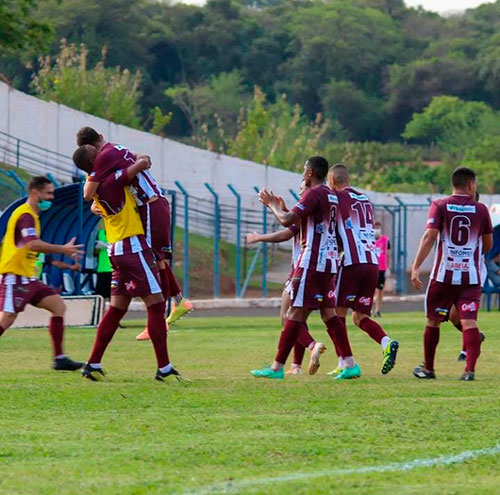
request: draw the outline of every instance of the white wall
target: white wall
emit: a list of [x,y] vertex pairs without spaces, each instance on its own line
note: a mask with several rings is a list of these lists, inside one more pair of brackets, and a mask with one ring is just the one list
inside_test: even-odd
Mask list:
[[[151,155],[153,163],[152,172],[163,187],[177,190],[173,182],[178,179],[191,195],[206,199],[208,208],[212,197],[203,184],[207,182],[221,195],[220,202],[233,205],[236,200],[226,186],[231,183],[242,195],[244,208],[261,211],[253,186],[266,187],[283,196],[287,202],[294,202],[289,189],[298,190],[301,178],[299,174],[200,149],[110,122],[100,118],[51,102],[46,102],[13,89],[0,81],[0,130],[15,137],[39,146],[71,157],[76,147],[75,134],[83,126],[91,126],[103,134],[107,140],[123,144],[134,151]],[[425,225],[426,208],[409,213],[408,244],[408,263],[412,260]],[[427,204],[428,198],[437,196],[367,192],[375,204],[397,204],[396,196],[406,203]],[[55,175],[62,181],[69,181],[74,171],[74,166],[69,158]],[[482,201],[489,205],[500,202],[500,195],[492,196],[482,196]],[[390,233],[387,214],[385,214],[386,232]],[[0,159],[6,159],[6,155],[0,148]]]

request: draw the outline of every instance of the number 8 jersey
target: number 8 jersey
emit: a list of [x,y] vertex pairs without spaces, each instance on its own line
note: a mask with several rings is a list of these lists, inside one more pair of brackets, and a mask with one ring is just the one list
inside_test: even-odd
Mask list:
[[430,208],[426,228],[439,230],[440,234],[437,243],[437,248],[435,260],[430,279],[443,283],[454,285],[476,285],[481,283],[482,236],[493,233],[491,219],[487,207],[483,204],[475,201],[466,195],[454,195],[433,201]]

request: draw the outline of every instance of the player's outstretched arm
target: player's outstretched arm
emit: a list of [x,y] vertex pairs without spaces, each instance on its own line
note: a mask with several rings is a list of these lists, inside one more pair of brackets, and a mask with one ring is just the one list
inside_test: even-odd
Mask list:
[[267,234],[260,234],[256,232],[248,233],[246,237],[247,244],[253,244],[258,242],[262,242],[279,243],[287,241],[293,238],[295,234],[291,229],[287,228],[280,231],[275,232]]
[[82,244],[76,245],[75,243],[76,237],[73,237],[67,244],[61,245],[51,244],[41,240],[42,239],[38,239],[28,242],[26,245],[29,249],[36,252],[51,253],[60,253],[66,256],[71,257],[76,260],[84,254],[83,247],[85,246]]
[[299,219],[298,215],[292,211],[285,211],[281,209],[281,205],[278,197],[271,192],[263,189],[259,193],[259,201],[269,208],[273,213],[275,217],[283,226],[288,227],[296,223]]
[[413,286],[419,290],[423,289],[423,284],[420,278],[420,268],[423,263],[430,253],[439,235],[439,229],[427,229],[421,239],[417,254],[412,267],[411,276],[411,281]]
[[126,171],[128,179],[131,180],[139,173],[151,167],[151,162],[149,158],[150,157],[143,156],[137,160],[134,164],[129,167],[127,167]]

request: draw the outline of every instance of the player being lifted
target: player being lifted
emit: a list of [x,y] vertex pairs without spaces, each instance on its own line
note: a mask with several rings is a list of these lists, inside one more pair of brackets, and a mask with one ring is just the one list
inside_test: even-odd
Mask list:
[[[193,309],[190,301],[184,298],[168,262],[172,257],[172,249],[170,237],[170,206],[166,198],[149,170],[144,170],[138,174],[131,183],[143,225],[147,241],[152,247],[158,261],[161,285],[165,301],[171,296],[175,302],[174,307],[166,322],[170,325]],[[93,169],[85,186],[84,196],[87,201],[93,197],[99,184],[110,174],[129,166],[135,162],[136,156],[124,146],[106,142],[101,134],[89,127],[82,127],[77,134],[77,142],[78,146],[85,144],[93,145],[98,153],[93,165]],[[149,335],[147,328],[135,338],[139,340],[149,340]]]
[[[380,325],[370,317],[379,275],[379,266],[375,246],[374,217],[372,204],[365,194],[351,187],[349,180],[349,172],[346,166],[338,163],[329,170],[328,180],[330,188],[336,191],[338,199],[337,229],[343,253],[343,258],[337,280],[337,313],[345,325],[348,309],[351,308],[353,323],[368,334],[374,341],[381,345],[383,354],[381,372],[385,374],[389,373],[395,364],[399,343],[389,338]],[[340,373],[344,367],[341,357],[334,373]]]
[[424,349],[425,361],[423,365],[414,367],[413,373],[415,377],[423,379],[435,379],[434,360],[440,334],[440,324],[448,320],[451,308],[455,304],[462,329],[463,348],[466,352],[466,369],[459,379],[467,381],[474,380],[475,366],[480,353],[481,339],[477,324],[477,318],[481,294],[481,257],[492,248],[492,225],[488,210],[484,204],[476,202],[475,197],[477,187],[476,176],[472,169],[465,167],[458,167],[453,173],[451,179],[453,195],[433,201],[430,208],[425,232],[421,240],[411,273],[412,284],[418,289],[423,289],[423,284],[420,279],[420,267],[431,251],[433,246],[437,244],[435,260],[426,294],[426,325],[424,337]]
[[[99,325],[93,349],[82,374],[85,378],[95,381],[102,379],[104,375],[101,364],[102,357],[117,329],[122,318],[126,313],[132,297],[141,297],[147,307],[148,319],[147,323],[157,360],[158,367],[155,378],[161,381],[171,375],[182,381],[181,375],[171,366],[167,350],[166,323],[164,318],[165,302],[160,284],[157,262],[144,234],[143,226],[137,209],[137,205],[130,191],[129,186],[138,173],[151,167],[148,157],[143,157],[125,169],[121,169],[108,175],[98,186],[97,193],[93,198],[103,215],[107,239],[109,243],[110,260],[113,268],[110,306]],[[92,170],[94,160],[98,152],[91,144],[78,147],[73,156],[73,160],[78,167],[88,173]]]
[[14,323],[18,314],[29,304],[49,311],[51,315],[49,330],[53,348],[53,369],[60,371],[74,371],[82,367],[84,363],[73,361],[64,354],[63,347],[65,304],[61,297],[54,289],[43,284],[38,278],[36,263],[38,253],[61,253],[76,260],[83,254],[82,245],[74,245],[75,237],[64,245],[53,245],[40,239],[40,227],[39,212],[49,209],[54,198],[54,186],[48,178],[41,176],[32,179],[29,185],[29,192],[27,202],[15,209],[9,219],[3,245],[0,263],[0,336]]
[[[301,236],[299,225],[294,224],[282,230],[276,232],[265,234],[261,234],[254,232],[246,235],[247,244],[252,244],[258,242],[265,242],[278,243],[285,242],[293,238],[292,261],[291,271],[286,281],[282,295],[281,307],[280,312],[282,326],[285,326],[286,316],[291,305],[290,296],[290,285],[293,277],[293,273],[297,265],[301,249]],[[311,375],[315,374],[319,368],[319,356],[327,349],[323,343],[314,341],[309,333],[308,328],[306,323],[303,330],[299,335],[298,339],[294,346],[294,353],[292,365],[285,375],[300,375],[302,371],[301,368],[306,347],[311,351],[310,360],[308,371]],[[308,188],[303,180],[300,187],[300,197],[303,197]],[[280,202],[280,206],[283,211],[288,211],[282,198],[279,198]]]
[[283,226],[288,227],[300,221],[303,233],[303,241],[297,267],[294,271],[290,288],[291,305],[278,345],[278,351],[272,365],[268,368],[252,371],[253,376],[269,378],[284,378],[283,368],[289,354],[304,327],[311,310],[319,309],[329,335],[344,360],[346,367],[336,378],[341,379],[358,378],[362,373],[352,354],[345,326],[335,312],[335,282],[338,260],[338,250],[336,236],[336,221],[338,206],[337,196],[325,183],[329,165],[326,159],[320,156],[312,156],[305,162],[303,178],[306,184],[310,189],[292,209],[288,212],[282,210],[278,198],[268,191],[262,190],[259,195],[260,201],[271,209],[276,218]]

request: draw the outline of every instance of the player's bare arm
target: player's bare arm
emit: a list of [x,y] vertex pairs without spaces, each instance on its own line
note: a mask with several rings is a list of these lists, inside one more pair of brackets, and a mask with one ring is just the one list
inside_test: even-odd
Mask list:
[[93,199],[97,192],[100,183],[98,182],[92,182],[88,180],[84,183],[84,187],[83,194],[84,200],[89,201]]
[[493,246],[493,234],[486,234],[482,236],[482,254],[485,254],[491,250]]
[[26,245],[29,249],[36,252],[40,252],[49,254],[56,253],[60,253],[72,258],[77,259],[84,254],[83,247],[85,246],[82,244],[75,245],[76,237],[73,237],[67,244],[61,245],[51,244],[41,240],[42,239],[38,239],[28,242]]
[[284,211],[281,209],[279,199],[272,192],[262,189],[259,193],[259,201],[262,203],[272,211],[275,217],[283,226],[288,227],[296,223],[300,219],[296,213],[288,211]]
[[412,267],[411,278],[412,285],[419,290],[423,289],[424,285],[420,279],[420,268],[423,263],[430,253],[439,235],[439,229],[427,229],[421,239],[417,254]]
[[287,228],[280,231],[275,232],[267,234],[260,234],[256,232],[248,233],[246,237],[247,244],[253,244],[259,242],[263,242],[278,243],[285,242],[293,238],[295,234],[293,231]]
[[131,180],[139,173],[150,168],[151,166],[151,162],[149,158],[150,157],[143,157],[138,159],[135,163],[126,169],[126,172],[129,180]]

